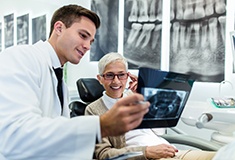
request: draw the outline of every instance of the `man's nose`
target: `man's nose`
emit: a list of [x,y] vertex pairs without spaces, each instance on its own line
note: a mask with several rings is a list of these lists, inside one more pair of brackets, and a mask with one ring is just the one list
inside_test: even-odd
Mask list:
[[85,41],[83,45],[83,47],[86,51],[90,50],[91,46],[91,45],[90,41]]

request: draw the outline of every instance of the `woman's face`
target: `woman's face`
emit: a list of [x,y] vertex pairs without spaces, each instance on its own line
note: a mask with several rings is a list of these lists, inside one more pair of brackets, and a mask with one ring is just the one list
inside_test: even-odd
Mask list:
[[[103,74],[105,76],[102,76],[98,75],[97,77],[100,82],[104,87],[106,91],[106,94],[112,98],[118,98],[122,97],[123,92],[125,89],[128,77],[125,65],[121,62],[120,61],[116,61],[111,63],[106,66],[104,71]],[[114,79],[110,79],[110,76],[111,78],[113,74],[114,76],[115,74]]]

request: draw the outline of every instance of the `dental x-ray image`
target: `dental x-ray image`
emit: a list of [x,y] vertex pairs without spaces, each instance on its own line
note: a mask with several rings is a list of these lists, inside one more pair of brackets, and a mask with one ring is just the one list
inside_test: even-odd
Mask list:
[[91,3],[91,9],[99,15],[101,22],[101,24],[97,31],[96,35],[95,36],[95,40],[91,47],[90,54],[90,61],[97,61],[107,53],[110,52],[117,52],[118,48],[118,26],[119,0],[92,0]]
[[171,14],[170,51],[170,71],[184,73],[194,75],[198,81],[207,82],[221,82],[224,78],[225,42],[226,9],[226,0],[171,0]]
[[5,39],[5,48],[7,48],[14,45],[14,15],[13,13],[5,16],[4,17],[4,23],[5,37],[4,35]]
[[19,17],[17,17],[17,42],[18,46],[20,44],[28,44],[29,40],[29,14],[24,14],[26,15],[23,15]]
[[150,67],[160,69],[161,51],[161,41],[162,19],[162,0],[125,0],[124,15],[124,55],[127,59],[129,63],[129,69],[135,69],[141,66]]
[[233,66],[232,71],[233,69],[233,73],[235,73],[235,30],[230,32],[230,37],[231,45],[232,53],[233,61],[232,62]]
[[186,95],[186,92],[184,91],[179,91],[163,89],[149,88],[147,87],[142,89],[144,90],[143,92],[146,100],[150,102],[149,112],[143,117],[148,118],[173,118],[177,116],[179,108],[182,107],[182,103]]
[[43,16],[36,17],[32,19],[32,44],[33,44],[40,40],[45,41],[46,39],[46,15],[41,15]]

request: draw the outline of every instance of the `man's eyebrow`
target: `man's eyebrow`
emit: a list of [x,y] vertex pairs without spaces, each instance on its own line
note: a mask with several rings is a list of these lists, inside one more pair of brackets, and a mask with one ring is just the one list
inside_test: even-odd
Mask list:
[[[81,31],[86,33],[90,38],[91,36],[91,34],[87,31],[83,29]],[[94,37],[91,41],[92,44],[94,41]]]
[[89,31],[84,30],[84,32],[90,36],[92,35],[88,32]]

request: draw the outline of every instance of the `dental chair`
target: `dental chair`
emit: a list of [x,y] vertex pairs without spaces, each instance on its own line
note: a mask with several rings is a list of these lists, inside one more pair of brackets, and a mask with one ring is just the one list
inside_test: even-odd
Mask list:
[[[84,115],[84,112],[87,105],[101,97],[103,94],[104,89],[97,79],[93,78],[81,78],[76,81],[78,91],[81,101],[77,101],[71,102],[69,106],[71,111],[71,117],[74,117]],[[203,150],[212,151],[217,151],[221,146],[215,143],[208,141],[204,139],[200,139],[200,138],[188,135],[183,132],[175,127],[171,128],[167,128],[169,129],[175,133],[176,134],[167,134],[159,135],[162,137],[172,144],[177,144]]]
[[97,79],[93,78],[79,78],[76,83],[78,92],[80,97],[81,101],[75,101],[69,104],[70,111],[71,109],[70,116],[73,117],[83,115],[84,115],[85,109],[88,104],[96,100],[102,96],[103,94],[104,89]]

